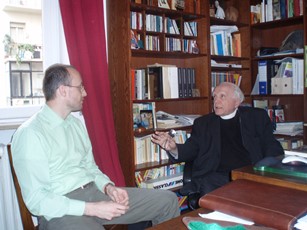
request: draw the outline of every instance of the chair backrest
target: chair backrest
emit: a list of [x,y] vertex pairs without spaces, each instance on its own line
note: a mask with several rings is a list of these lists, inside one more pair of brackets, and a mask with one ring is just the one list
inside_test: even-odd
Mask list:
[[35,227],[33,222],[31,213],[30,213],[25,204],[22,197],[21,191],[18,180],[16,176],[15,171],[13,165],[11,149],[11,145],[9,144],[7,147],[9,158],[10,165],[13,178],[13,181],[15,186],[17,198],[18,200],[21,217],[24,230],[34,230],[39,229]]

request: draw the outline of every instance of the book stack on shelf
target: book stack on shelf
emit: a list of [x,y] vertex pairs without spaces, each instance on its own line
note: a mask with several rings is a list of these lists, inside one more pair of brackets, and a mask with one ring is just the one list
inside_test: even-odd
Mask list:
[[165,33],[174,34],[180,35],[180,31],[176,20],[168,17],[167,17],[164,19]]
[[166,65],[156,64],[154,65],[150,65],[146,68],[138,69],[131,69],[131,80],[132,78],[131,91],[132,99],[142,100],[147,99],[166,99],[185,98],[190,97],[197,96],[196,92],[195,73],[195,68],[183,68],[172,65]]
[[303,122],[277,122],[276,125],[276,131],[275,129],[274,134],[287,135],[291,136],[302,135],[303,131]]
[[239,86],[240,86],[241,81],[242,77],[241,75],[237,73],[225,72],[211,72],[211,78],[212,78],[211,82],[212,86],[212,90],[221,83],[224,82],[230,82],[235,84]]
[[236,33],[234,33],[239,31],[237,26],[229,26],[214,25],[210,26],[210,43],[211,55],[233,56],[235,55],[233,54],[240,55],[241,51],[235,50],[234,51],[234,47],[241,47],[241,44],[237,44],[240,42],[240,34]]
[[[153,162],[159,162],[164,160],[168,160],[168,156],[165,150],[161,148],[157,145],[152,143],[151,140],[151,135],[144,135],[146,136],[138,137],[134,137],[134,153],[135,161],[134,159],[135,165],[136,165]],[[174,138],[177,144],[178,143],[184,143],[188,137],[187,131],[183,130],[177,130]]]
[[281,60],[262,60],[258,61],[258,73],[255,85],[258,84],[259,90],[258,92],[252,92],[255,94],[265,95],[270,94],[304,94],[304,78],[302,77],[304,72],[304,60],[290,57],[286,57]]
[[[167,113],[163,111],[158,111],[157,113],[156,111],[157,127],[158,128],[167,129],[185,126],[192,126],[194,122],[195,119],[201,116],[202,115],[194,114],[181,114],[175,115]],[[175,139],[177,136],[178,135],[175,135]],[[182,143],[181,141],[178,143]]]
[[143,26],[142,13],[140,12],[131,11],[130,14],[130,25],[131,29],[136,30],[141,30]]
[[294,150],[303,146],[303,141],[302,137],[298,137],[286,138],[280,137],[282,138],[277,138],[277,140],[281,143],[281,147],[282,146],[284,150]]
[[279,64],[280,64],[277,73],[274,78],[270,79],[273,81],[271,82],[272,88],[272,94],[303,94],[304,92],[304,78],[302,77],[304,73],[304,60],[302,59],[288,57],[281,60],[275,62]]
[[303,15],[303,0],[267,0],[255,5],[251,5],[250,9],[251,15],[251,23],[253,24],[272,21],[276,20],[285,19],[289,18]]
[[183,173],[184,163],[177,163],[179,164],[174,164],[165,166],[158,168],[149,169],[144,171],[139,171],[135,172],[136,183],[137,187],[143,188],[164,189],[170,189],[182,186],[183,180]]

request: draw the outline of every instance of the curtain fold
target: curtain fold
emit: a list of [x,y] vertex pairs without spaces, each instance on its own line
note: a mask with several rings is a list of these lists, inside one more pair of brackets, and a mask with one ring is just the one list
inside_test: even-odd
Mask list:
[[103,0],[59,0],[64,30],[70,63],[78,69],[82,75],[85,88],[88,94],[85,100],[83,108],[83,113],[89,134],[93,147],[94,156],[97,164],[102,171],[109,176],[111,180],[119,186],[125,186],[123,174],[119,162],[115,131],[112,110],[110,86],[108,75],[105,34],[104,25]]

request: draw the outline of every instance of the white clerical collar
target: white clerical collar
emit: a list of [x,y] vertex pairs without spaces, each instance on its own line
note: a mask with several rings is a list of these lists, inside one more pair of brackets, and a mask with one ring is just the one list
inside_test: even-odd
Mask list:
[[227,120],[232,118],[235,117],[237,111],[237,107],[235,110],[235,111],[230,114],[223,116],[220,117],[224,120]]

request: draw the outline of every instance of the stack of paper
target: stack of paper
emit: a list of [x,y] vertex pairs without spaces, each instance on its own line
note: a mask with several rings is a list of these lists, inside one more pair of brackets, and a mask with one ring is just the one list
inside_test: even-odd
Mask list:
[[300,229],[302,230],[307,229],[307,214],[303,216],[304,217],[299,218],[297,222],[294,226],[296,229]]
[[212,212],[207,214],[199,214],[200,217],[205,218],[216,220],[227,221],[233,222],[246,225],[252,225],[255,223],[251,221],[250,221],[240,218],[217,211]]
[[276,131],[273,133],[276,134],[289,135],[293,136],[298,135],[303,133],[303,122],[279,122],[281,123],[276,123]]

